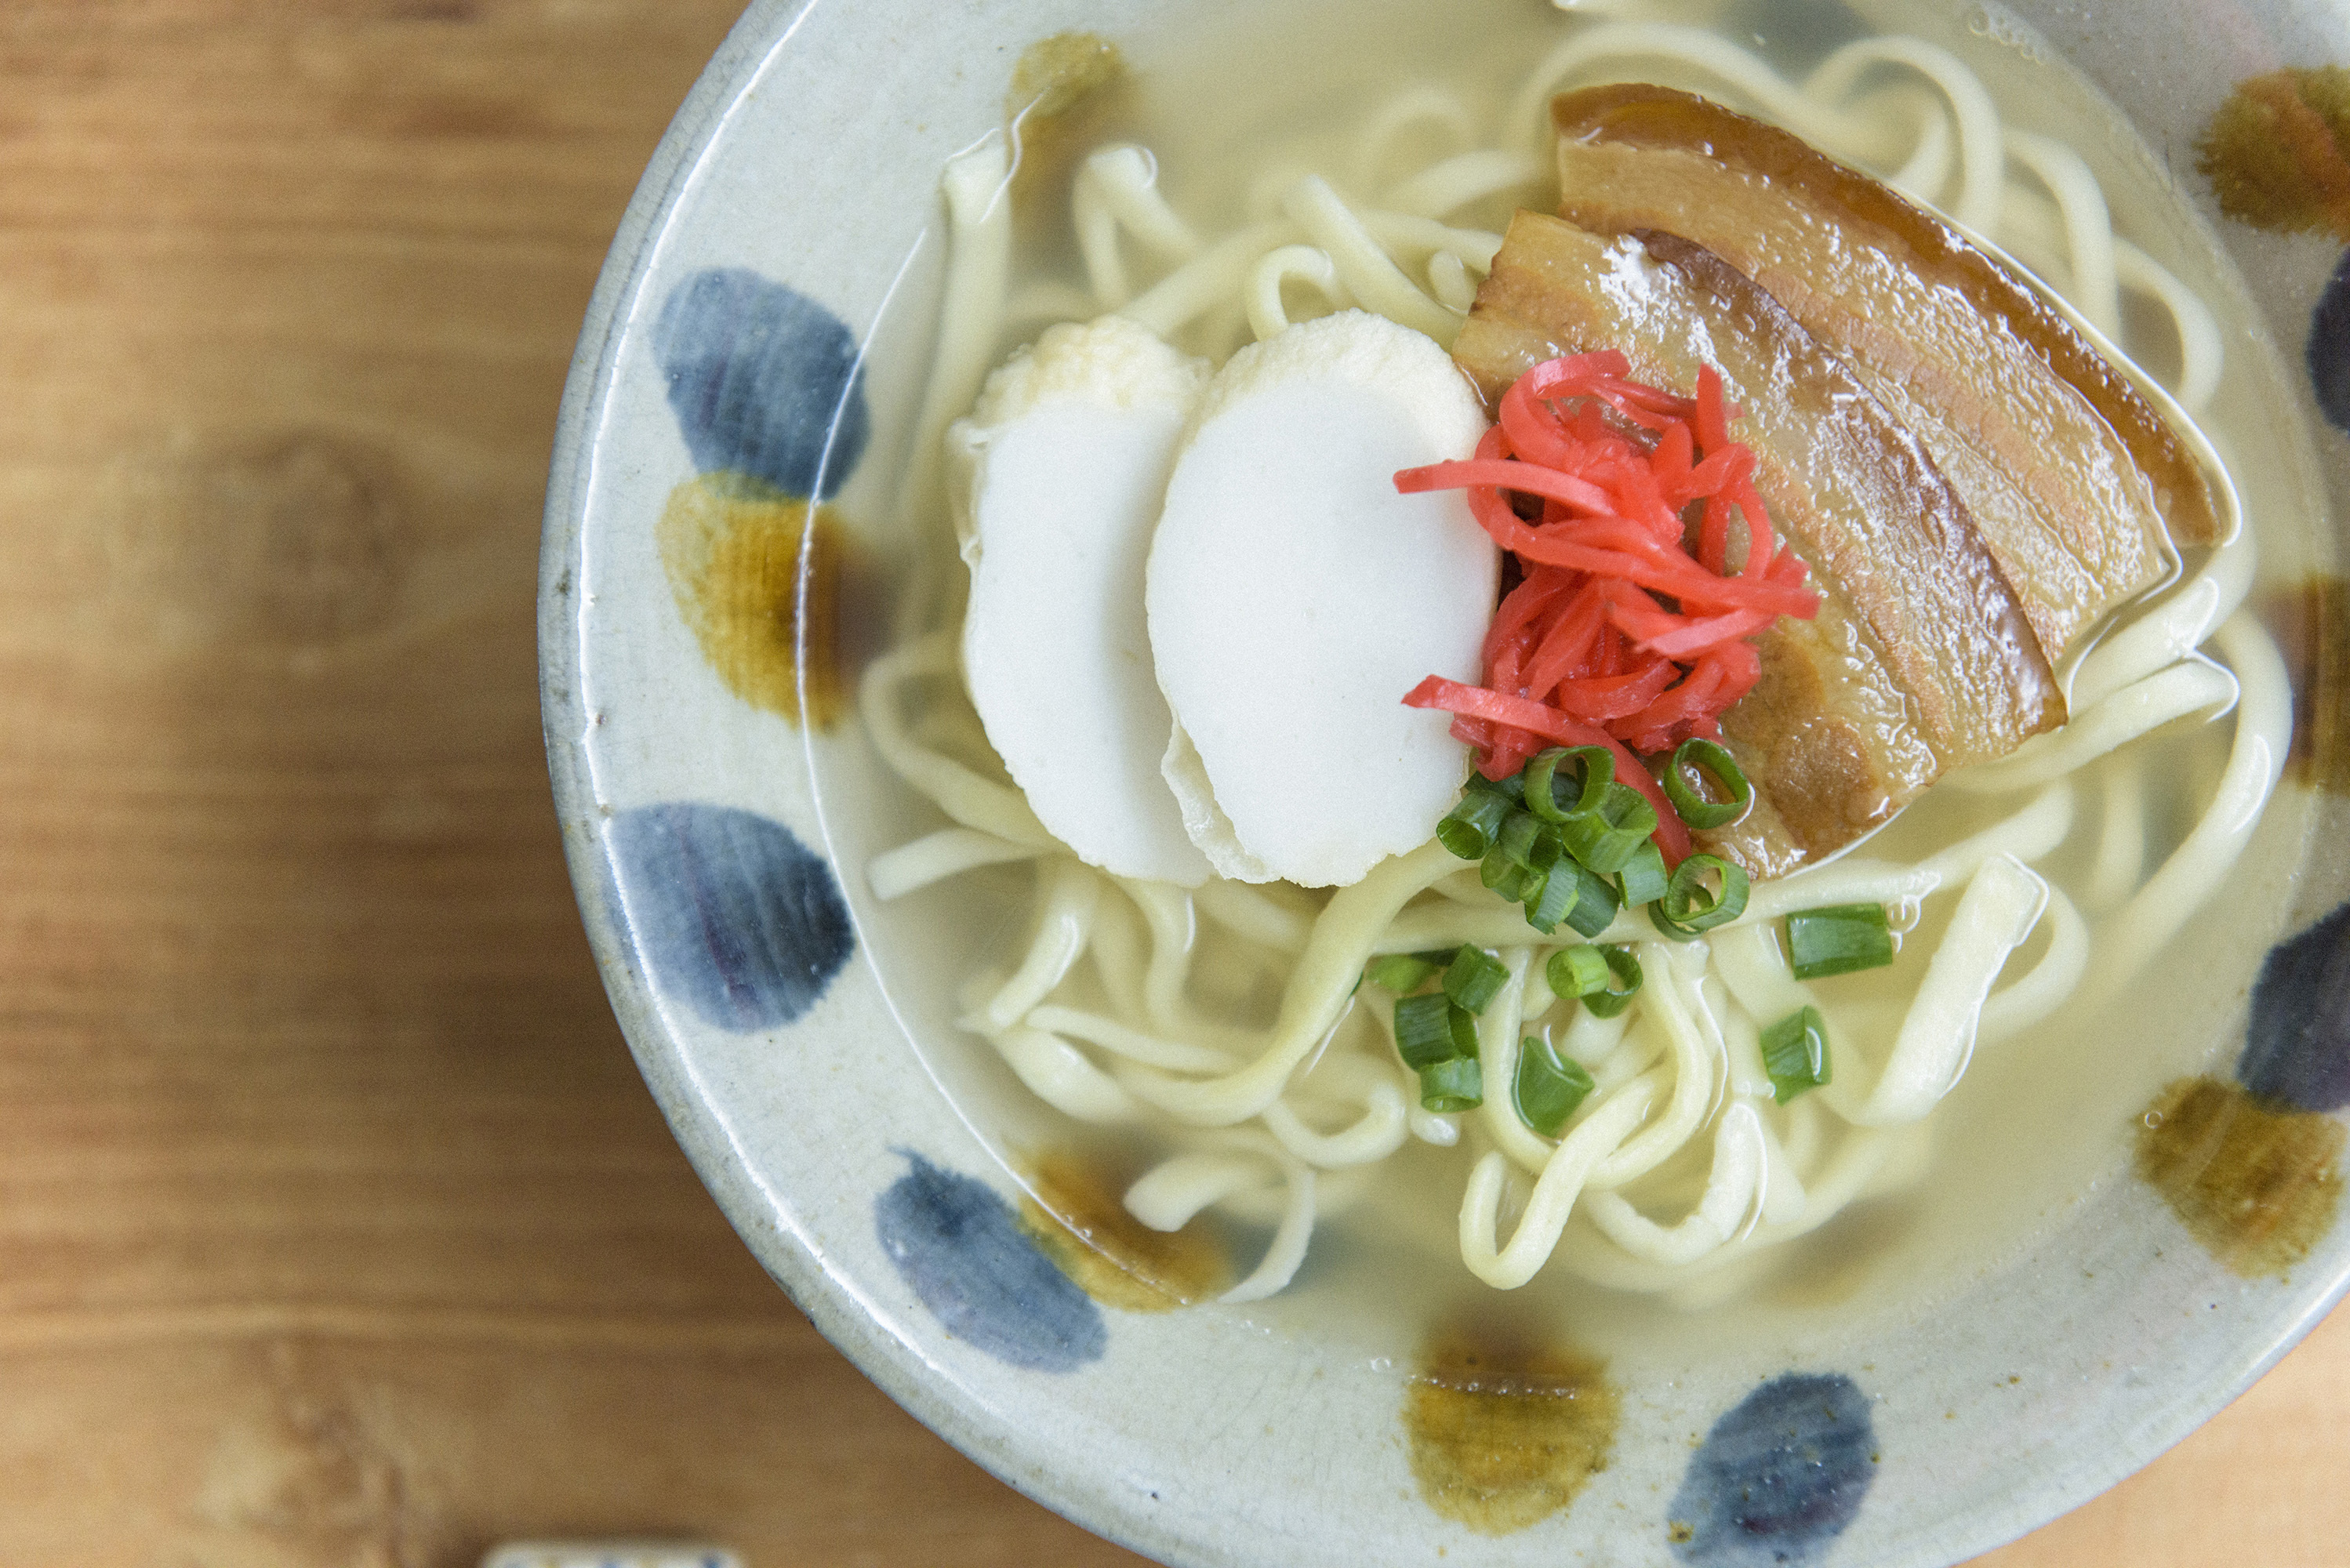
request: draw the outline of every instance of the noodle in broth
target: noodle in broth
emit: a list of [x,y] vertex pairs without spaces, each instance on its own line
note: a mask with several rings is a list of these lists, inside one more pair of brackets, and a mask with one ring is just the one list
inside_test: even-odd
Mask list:
[[[1056,843],[997,764],[960,682],[956,569],[945,559],[910,597],[897,647],[868,668],[859,699],[868,735],[889,769],[954,824],[878,857],[868,878],[885,900],[987,865],[1031,863],[1036,888],[1024,946],[962,988],[962,1020],[1036,1096],[1076,1121],[1123,1129],[1160,1154],[1126,1197],[1138,1219],[1171,1231],[1214,1205],[1273,1227],[1272,1241],[1227,1301],[1280,1291],[1304,1260],[1316,1220],[1361,1195],[1373,1170],[1415,1141],[1463,1152],[1458,1250],[1471,1273],[1505,1290],[1552,1266],[1591,1282],[1699,1303],[1717,1298],[1857,1200],[1921,1176],[1930,1114],[1981,1047],[1998,1048],[2077,998],[2115,995],[2211,896],[2243,849],[2278,778],[2292,727],[2283,662],[2249,610],[2254,541],[2243,527],[2128,611],[2070,670],[2071,722],[1998,762],[1949,777],[1875,843],[1755,889],[1743,915],[1691,943],[1662,942],[1627,911],[1596,940],[1632,943],[1648,981],[1629,1010],[1607,1020],[1552,996],[1542,970],[1555,947],[1433,841],[1331,894],[1213,879],[1197,891],[1107,875]],[[1124,142],[1095,149],[1078,165],[1069,211],[1084,281],[1015,276],[1008,140],[993,135],[951,161],[943,179],[951,245],[940,333],[918,420],[905,510],[943,511],[943,443],[1007,341],[1113,311],[1216,361],[1307,314],[1362,307],[1449,343],[1502,239],[1475,217],[1550,202],[1547,101],[1562,87],[1615,78],[1679,81],[1793,131],[2007,251],[2123,362],[2170,358],[2161,395],[2185,424],[2220,386],[2223,335],[2209,306],[2116,229],[2089,163],[2064,143],[2005,125],[1983,82],[1949,52],[1912,37],[1867,37],[1833,51],[1798,82],[1713,31],[1659,22],[1574,25],[1510,97],[1497,126],[1441,88],[1416,87],[1370,107],[1336,166],[1267,152],[1234,229],[1203,234],[1163,195],[1153,154]],[[1519,1121],[1505,1088],[1465,1114],[1425,1111],[1366,962],[1463,943],[1494,950],[1509,979],[1477,1026],[1484,1082],[1507,1086],[1526,1033],[1587,1068],[1596,1086],[1555,1141]],[[1857,901],[1887,905],[1911,951],[1882,976],[1820,990],[1794,979],[1772,928],[1788,911]],[[1807,1004],[1822,1013],[1839,1051],[1836,1078],[1817,1092],[1777,1105],[1759,1052],[1762,1025]],[[2175,843],[2166,784],[2196,781]],[[2197,439],[2219,495],[2232,493],[2216,457]],[[2206,722],[2184,741],[2155,732],[2198,715]],[[2060,879],[2037,869],[2069,855],[2079,870]],[[2221,749],[2199,774],[2179,755]]]

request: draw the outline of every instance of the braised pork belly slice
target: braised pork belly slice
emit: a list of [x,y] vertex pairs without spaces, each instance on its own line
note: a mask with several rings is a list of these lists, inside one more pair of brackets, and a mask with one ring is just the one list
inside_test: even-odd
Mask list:
[[1758,639],[1762,680],[1721,719],[1725,741],[1757,789],[1757,806],[1742,824],[1698,838],[1758,876],[1776,876],[1834,852],[1886,821],[1943,771],[1999,757],[2064,720],[2064,699],[2025,609],[1950,482],[1846,367],[1752,280],[1702,247],[1666,234],[1603,237],[1543,213],[1518,213],[1452,352],[1492,405],[1522,372],[1545,359],[1612,347],[1627,355],[1634,379],[1689,391],[1702,364],[1715,365],[1742,413],[1731,431],[1757,454],[1756,485],[1784,542],[1806,562],[1824,603],[1814,621],[1783,618]]
[[2214,543],[2220,530],[2205,479],[2177,434],[2125,376],[2037,294],[1955,230],[1874,180],[1825,158],[1798,139],[1691,94],[1648,85],[1615,85],[1564,94],[1554,100],[1565,218],[1595,233],[1664,230],[1698,242],[1748,275],[1849,366],[1896,421],[1915,434],[1962,498],[2025,607],[2043,647],[2055,658],[2117,606],[2161,579],[2170,568],[2163,533],[2183,545]]

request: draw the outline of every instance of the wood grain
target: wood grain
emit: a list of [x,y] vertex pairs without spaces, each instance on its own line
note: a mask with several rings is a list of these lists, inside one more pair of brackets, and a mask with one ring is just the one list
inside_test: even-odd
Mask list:
[[[901,1414],[821,1341],[747,1257],[684,1165],[634,1074],[590,967],[559,859],[538,736],[532,609],[539,503],[563,370],[604,246],[664,122],[733,18],[729,0],[15,0],[0,11],[0,1564],[457,1567],[501,1537],[613,1530],[691,1532],[733,1542],[755,1565],[1133,1561],[999,1486]],[[2004,1567],[2339,1562],[2350,1331],[2338,1320],[2181,1450],[2091,1507],[1988,1561]]]

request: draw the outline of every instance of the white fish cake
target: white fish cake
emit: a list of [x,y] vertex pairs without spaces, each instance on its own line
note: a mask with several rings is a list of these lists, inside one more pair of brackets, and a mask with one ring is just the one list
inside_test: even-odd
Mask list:
[[1423,844],[1457,795],[1468,762],[1445,713],[1404,708],[1400,699],[1430,674],[1474,682],[1498,586],[1499,555],[1457,491],[1399,495],[1391,483],[1397,470],[1469,455],[1487,425],[1477,395],[1435,341],[1378,317],[1354,310],[1301,324],[1236,354],[1208,385],[1176,462],[1149,557],[1147,597],[1152,657],[1176,726],[1163,765],[1192,839],[1223,877],[1340,887],[1358,880],[1381,859]]
[[1176,445],[1207,376],[1206,363],[1177,353],[1139,325],[1116,317],[1055,327],[993,375],[972,416],[953,427],[949,442],[962,468],[960,543],[972,579],[962,647],[966,684],[988,737],[1043,825],[1087,862],[1118,875],[1195,887],[1209,877],[1209,864],[1191,842],[1159,767],[1173,722],[1153,674],[1143,607],[1145,562]]

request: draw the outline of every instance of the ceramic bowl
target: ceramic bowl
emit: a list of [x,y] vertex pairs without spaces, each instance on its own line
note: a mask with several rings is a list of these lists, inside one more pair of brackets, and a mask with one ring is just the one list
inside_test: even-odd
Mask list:
[[[954,1028],[954,979],[999,933],[951,901],[876,899],[863,872],[874,854],[937,824],[878,766],[848,691],[859,660],[881,643],[906,557],[938,540],[896,512],[941,284],[939,179],[945,160],[1000,124],[1013,61],[1042,36],[1089,27],[1148,62],[1243,24],[1240,0],[980,0],[960,6],[760,0],[738,25],[681,110],[628,211],[586,321],[562,410],[546,520],[540,620],[546,722],[556,803],[586,926],[626,1036],[680,1140],[742,1237],[821,1330],[897,1401],[1007,1482],[1101,1534],[1170,1563],[1350,1564],[1383,1561],[1949,1564],[2033,1528],[2130,1473],[2224,1405],[2324,1314],[2350,1275],[2335,1165],[2350,1090],[2350,923],[2334,727],[2309,722],[2251,867],[2214,918],[2247,952],[2199,979],[2191,943],[2145,984],[2178,1037],[2116,1084],[2011,1069],[2054,1156],[2001,1200],[2031,1223],[1857,1293],[1831,1278],[1747,1305],[1684,1311],[1595,1292],[1505,1298],[1380,1248],[1375,1224],[1334,1220],[1290,1293],[1267,1303],[1189,1303],[1257,1239],[1239,1226],[1156,1258],[1163,1291],[1135,1288],[1114,1199],[985,1047]],[[2350,476],[2350,218],[2293,183],[2341,173],[2350,12],[2325,3],[2105,8],[2043,0],[2007,10],[1920,5],[1921,30],[1960,56],[2069,59],[2169,164],[2196,216],[2158,243],[2238,277],[2255,308],[2230,362],[2274,404],[2277,445],[2259,483],[2301,488],[2307,572],[2324,569]],[[2293,654],[2304,713],[2321,712],[2340,637],[2338,581],[2268,566],[2254,594]],[[2281,114],[2274,210],[2228,217],[2194,151],[2230,101]],[[1519,1338],[1517,1380],[1425,1376],[1454,1333]],[[2003,1179],[1986,1161],[1946,1177],[1950,1214]],[[1781,9],[1790,26],[1831,39],[1850,14],[1825,5]],[[2201,1117],[2194,1147],[2150,1142],[2166,1111]],[[1099,1252],[1047,1217],[1091,1215]],[[1433,1162],[1439,1216],[1461,1174]],[[1872,1241],[1840,1242],[1866,1274]],[[1508,5],[1461,5],[1462,26]]]

